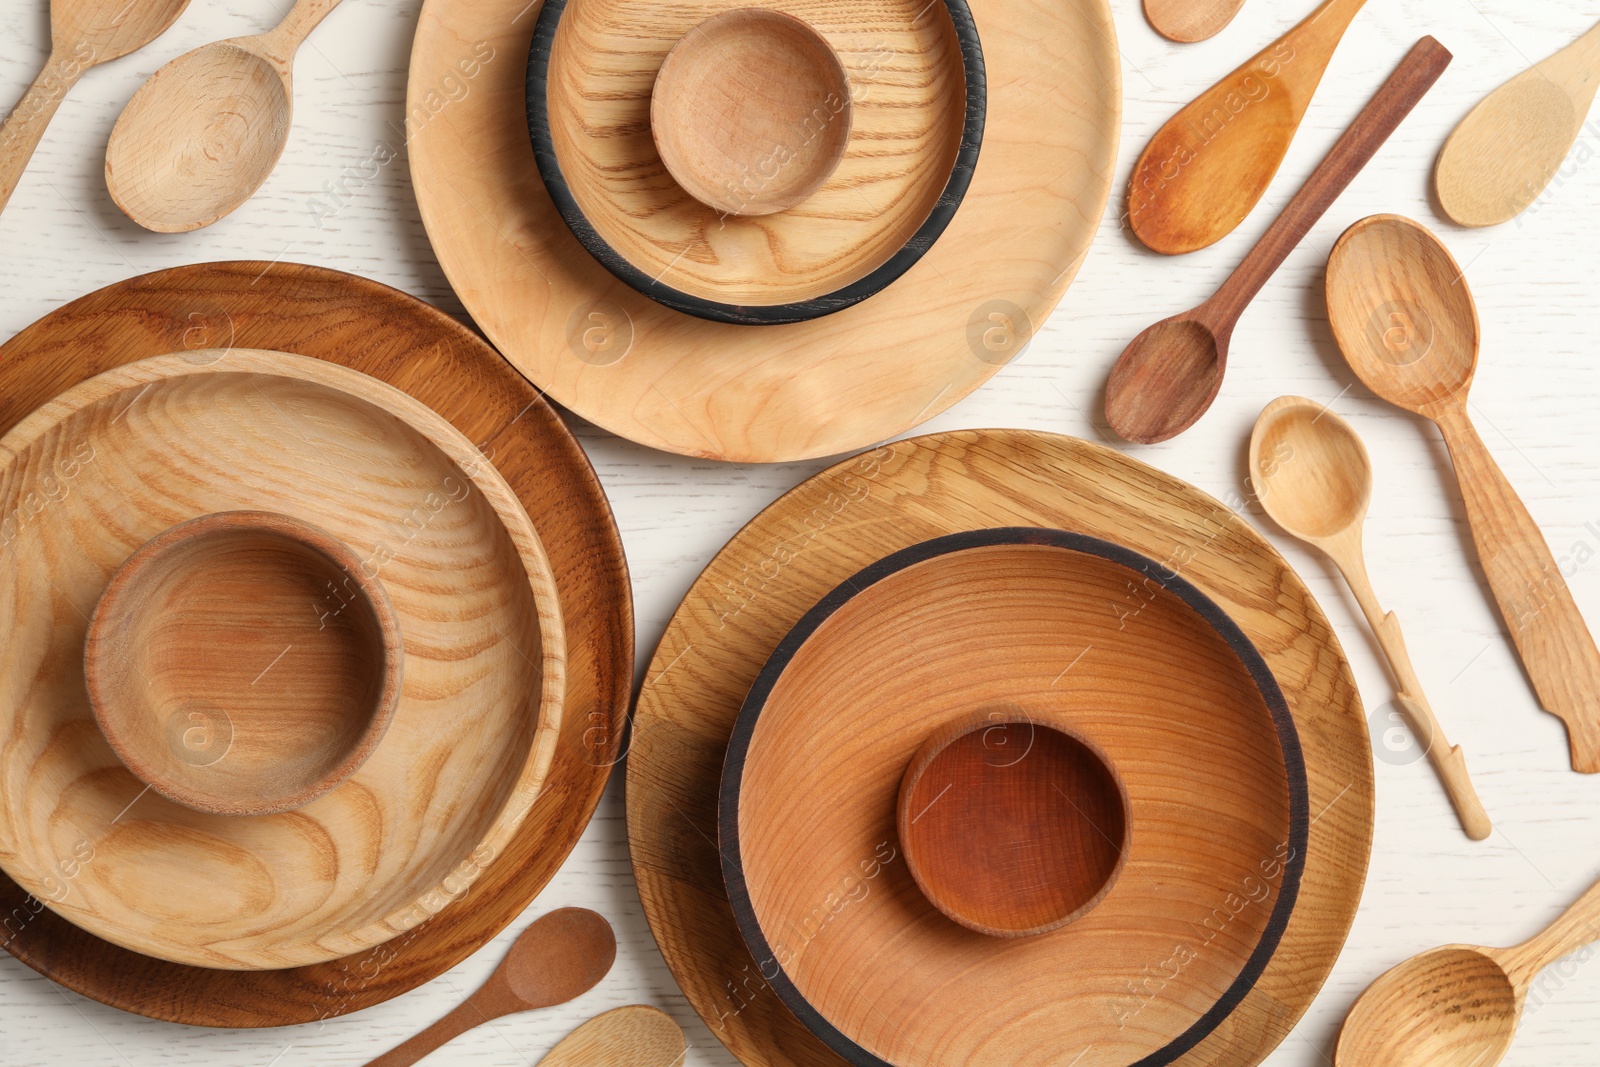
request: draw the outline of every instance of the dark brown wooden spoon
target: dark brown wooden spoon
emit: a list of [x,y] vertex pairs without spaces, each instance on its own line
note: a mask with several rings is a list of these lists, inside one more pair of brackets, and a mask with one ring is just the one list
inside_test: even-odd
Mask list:
[[1421,39],[1347,130],[1242,263],[1209,300],[1193,310],[1154,324],[1131,342],[1114,365],[1108,382],[1105,411],[1112,428],[1121,436],[1137,443],[1155,443],[1173,438],[1197,422],[1216,398],[1226,368],[1230,338],[1242,313],[1271,276],[1437,80],[1454,57],[1430,35]]
[[478,992],[425,1030],[369,1063],[367,1067],[407,1067],[465,1031],[502,1016],[563,1003],[593,988],[609,971],[615,959],[616,945],[613,929],[602,916],[583,908],[565,908],[550,913],[535,921],[517,938],[505,960]]

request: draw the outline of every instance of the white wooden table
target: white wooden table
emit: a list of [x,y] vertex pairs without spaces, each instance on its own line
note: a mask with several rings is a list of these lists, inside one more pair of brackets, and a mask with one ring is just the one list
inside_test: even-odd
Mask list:
[[[1219,246],[1175,261],[1144,252],[1109,216],[1078,280],[1031,348],[979,392],[921,429],[1019,425],[1105,439],[1096,399],[1108,367],[1127,340],[1151,320],[1199,302],[1226,275],[1417,36],[1431,31],[1457,54],[1455,66],[1254,303],[1235,336],[1229,382],[1211,414],[1177,441],[1135,454],[1249,510],[1311,584],[1337,627],[1382,737],[1390,684],[1348,594],[1329,566],[1283,535],[1244,500],[1245,441],[1255,416],[1269,399],[1291,392],[1329,402],[1365,436],[1375,461],[1376,487],[1367,536],[1378,594],[1403,620],[1419,672],[1446,727],[1465,752],[1498,832],[1480,845],[1463,837],[1428,767],[1377,746],[1378,830],[1365,900],[1344,954],[1316,1004],[1269,1062],[1278,1067],[1330,1064],[1338,1025],[1355,997],[1381,970],[1422,949],[1450,942],[1507,943],[1529,936],[1600,875],[1600,780],[1571,773],[1561,723],[1537,709],[1476,566],[1445,452],[1433,427],[1377,402],[1346,370],[1330,336],[1321,290],[1324,258],[1344,226],[1374,211],[1404,212],[1438,229],[1463,265],[1481,309],[1485,353],[1472,397],[1483,434],[1547,535],[1591,624],[1600,630],[1600,347],[1593,335],[1600,271],[1598,119],[1545,202],[1518,221],[1486,232],[1454,229],[1430,207],[1427,176],[1444,137],[1481,95],[1600,19],[1600,0],[1382,0],[1358,16],[1263,207]],[[402,117],[407,56],[421,0],[353,0],[332,15],[299,59],[297,122],[280,167],[256,198],[221,224],[196,234],[164,237],[139,230],[111,204],[102,177],[104,147],[119,110],[142,81],[166,60],[210,40],[266,29],[289,5],[197,0],[172,31],[142,52],[93,71],[66,101],[0,224],[0,338],[86,291],[146,271],[197,261],[252,257],[323,264],[387,282],[458,314],[461,308],[431,254],[403,163],[368,165]],[[616,924],[618,964],[599,988],[567,1006],[507,1019],[456,1040],[428,1063],[529,1064],[581,1020],[622,1003],[656,1003],[686,1026],[692,1066],[735,1064],[688,1007],[655,949],[631,879],[618,777],[572,859],[520,922],[459,968],[402,998],[327,1025],[242,1033],[176,1027],[121,1013],[66,992],[0,953],[0,1065],[357,1065],[453,1007],[485,977],[526,922],[557,905],[593,906]],[[654,452],[572,420],[614,503],[633,572],[641,665],[690,582],[724,541],[761,507],[825,463],[738,469]],[[1234,24],[1209,43],[1173,47],[1147,28],[1135,0],[1115,0],[1127,105],[1114,204],[1146,139],[1179,106],[1308,11],[1312,0],[1250,0]],[[1593,1067],[1600,1038],[1600,968],[1583,953],[1542,993],[1506,1063],[1528,1067]],[[0,6],[0,109],[18,99],[48,50],[46,0],[8,0]]]

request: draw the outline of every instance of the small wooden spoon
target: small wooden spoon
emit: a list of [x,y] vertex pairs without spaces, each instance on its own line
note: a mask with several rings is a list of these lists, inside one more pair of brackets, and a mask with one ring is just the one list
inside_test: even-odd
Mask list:
[[1550,964],[1600,938],[1600,884],[1595,885],[1543,932],[1515,947],[1501,949],[1459,945],[1432,950],[1408,960],[1382,975],[1363,993],[1345,1021],[1335,1053],[1336,1067],[1495,1067],[1510,1048],[1533,980]]
[[107,149],[105,177],[113,200],[133,221],[151,231],[173,233],[192,231],[214,223],[246,202],[273,172],[286,144],[292,118],[292,71],[295,54],[307,36],[342,0],[299,0],[280,24],[266,33],[213,43],[180,56],[157,71],[135,94],[115,124]]
[[1194,43],[1210,38],[1227,26],[1242,7],[1245,0],[1144,0],[1144,11],[1151,26],[1163,37],[1179,43]]
[[1105,411],[1113,430],[1131,442],[1154,443],[1170,439],[1196,423],[1216,398],[1225,372],[1231,335],[1241,315],[1269,278],[1438,79],[1453,56],[1432,36],[1420,39],[1240,265],[1211,298],[1193,310],[1155,324],[1136,337],[1118,358],[1108,381]]
[[161,36],[185,10],[189,0],[145,0],[131,4],[125,0],[55,0],[51,5],[51,53],[42,71],[0,127],[0,212],[4,209],[47,126],[63,98],[89,68],[130,54]]
[[565,908],[546,914],[529,926],[516,940],[506,958],[478,992],[428,1028],[369,1063],[367,1067],[407,1067],[459,1035],[488,1021],[519,1012],[559,1004],[573,999],[595,986],[609,971],[615,958],[615,936],[608,922],[597,913],[581,908]]
[[634,1005],[612,1009],[582,1024],[552,1049],[539,1063],[540,1067],[672,1067],[682,1062],[686,1054],[687,1043],[681,1028],[666,1014],[652,1007]]
[[1357,222],[1338,240],[1329,258],[1326,286],[1329,315],[1335,337],[1351,369],[1372,391],[1397,406],[1430,419],[1440,427],[1454,464],[1479,556],[1497,603],[1542,705],[1567,723],[1574,770],[1600,773],[1600,653],[1537,525],[1484,445],[1468,415],[1467,397],[1478,359],[1480,335],[1476,309],[1456,261],[1431,232],[1413,220],[1383,214]]
[[1366,0],[1326,0],[1309,17],[1181,110],[1157,132],[1134,167],[1128,198],[1128,222],[1139,239],[1154,251],[1176,255],[1207,247],[1233,231],[1258,203],[1282,162],[1337,45]]
[[1471,782],[1460,747],[1451,747],[1425,695],[1410,659],[1397,617],[1381,608],[1372,587],[1364,559],[1362,529],[1372,492],[1371,462],[1364,443],[1345,421],[1322,405],[1301,397],[1286,396],[1269,403],[1258,419],[1250,443],[1251,481],[1265,510],[1286,532],[1319,548],[1332,559],[1349,584],[1399,683],[1397,698],[1410,719],[1413,730],[1427,745],[1427,753],[1469,838],[1482,841],[1493,829]]
[[1530,206],[1544,191],[1571,150],[1584,125],[1600,83],[1600,28],[1599,24],[1573,44],[1505,83],[1479,103],[1454,131],[1441,152],[1435,175],[1436,190],[1445,213],[1462,226],[1483,227],[1509,221]]

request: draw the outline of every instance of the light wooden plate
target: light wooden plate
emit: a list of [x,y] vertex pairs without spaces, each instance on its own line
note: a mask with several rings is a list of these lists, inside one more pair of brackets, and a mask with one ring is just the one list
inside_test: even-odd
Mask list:
[[[402,391],[357,372],[305,357],[247,349],[206,349],[154,357],[107,371],[51,399],[0,439],[0,514],[13,518],[0,533],[0,627],[14,636],[0,655],[0,721],[9,740],[0,756],[0,868],[58,913],[115,944],[174,962],[245,970],[301,966],[360,952],[417,926],[475,880],[531,808],[553,757],[564,690],[564,638],[554,581],[534,528],[506,482],[456,428]],[[97,728],[85,689],[82,654],[89,615],[115,570],[148,539],[190,518],[241,510],[271,511],[309,521],[352,548],[381,581],[399,617],[406,662],[400,701],[381,745],[341,787],[294,811],[243,819],[198,812],[147,789],[118,759]],[[207,708],[198,729],[232,734],[226,707]],[[215,759],[216,745],[188,746],[182,729],[168,740],[196,759]],[[270,686],[277,658],[263,658],[255,685]],[[304,610],[337,610],[337,589]]]
[[892,436],[948,408],[986,380],[1043,326],[1079,267],[1104,212],[1114,167],[1121,110],[1120,62],[1106,0],[982,0],[973,10],[990,79],[982,154],[960,210],[933,248],[892,287],[854,307],[809,323],[753,328],[710,322],[672,311],[632,290],[595,261],[568,231],[540,181],[525,123],[525,61],[540,5],[521,0],[426,0],[416,36],[409,79],[407,129],[411,170],[424,222],[444,270],[479,325],[520,371],[574,413],[624,437],[664,450],[740,462],[769,462],[840,453]]
[[82,298],[46,316],[0,348],[0,432],[53,395],[102,370],[173,349],[236,345],[287,350],[348,365],[405,389],[453,422],[507,478],[535,523],[552,563],[566,619],[568,692],[555,759],[538,801],[517,832],[455,903],[407,933],[366,952],[317,965],[269,971],[233,971],[172,964],[120,948],[70,924],[0,874],[0,913],[9,916],[0,945],[54,982],[118,1008],[182,1024],[228,1027],[275,1026],[326,1019],[382,1002],[436,977],[475,951],[519,915],[562,863],[590,818],[623,743],[633,667],[631,603],[621,545],[601,488],[577,443],[548,404],[478,337],[447,316],[393,289],[340,272],[292,264],[244,263],[193,265],[129,279]]
[[[846,578],[891,553],[941,535],[1000,526],[1033,525],[1073,531],[1125,545],[1180,575],[1223,609],[1255,646],[1277,679],[1301,741],[1306,767],[1310,819],[1299,896],[1270,960],[1209,1034],[1180,1056],[1151,1062],[1238,1067],[1259,1062],[1282,1040],[1316,994],[1338,955],[1359,903],[1371,843],[1374,796],[1370,741],[1355,683],[1329,623],[1283,558],[1237,514],[1194,488],[1112,450],[1057,435],[1024,431],[964,431],[897,442],[839,464],[790,492],[747,525],[703,572],[672,619],[653,659],[637,706],[627,790],[630,845],[645,911],[674,976],[713,1032],[750,1067],[835,1067],[845,1061],[805,1029],[771,989],[775,960],[756,960],[744,947],[722,883],[722,859],[716,847],[718,791],[723,759],[738,710],[765,661],[802,616]],[[1175,928],[1139,983],[1116,1003],[1117,1021],[1134,1029],[1177,1010],[1164,983],[1189,954],[1204,960],[1209,929]],[[835,917],[887,891],[901,862],[895,845],[867,856],[818,903]],[[1215,900],[1224,939],[1248,925],[1250,885]],[[1046,1062],[1069,1061],[1082,1050],[1057,1049]]]

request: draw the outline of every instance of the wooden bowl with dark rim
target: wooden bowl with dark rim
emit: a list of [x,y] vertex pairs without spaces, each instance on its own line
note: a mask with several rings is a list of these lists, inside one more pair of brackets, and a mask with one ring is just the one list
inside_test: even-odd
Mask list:
[[[537,165],[551,199],[579,243],[617,278],[667,307],[709,320],[747,326],[803,322],[849,308],[894,283],[934,244],[959,209],[976,165],[985,121],[987,90],[982,49],[967,0],[891,0],[867,12],[847,4],[759,7],[719,0],[664,6],[649,0],[545,0],[534,32],[527,72],[528,121]],[[704,62],[729,55],[750,61]]]
[[[822,599],[778,645],[752,687],[734,727],[723,771],[719,818],[724,874],[735,918],[765,981],[812,1032],[850,1064],[934,1067],[1057,1061],[1093,1044],[1096,1064],[1169,1064],[1221,1025],[1268,965],[1296,904],[1309,827],[1307,778],[1296,727],[1266,661],[1227,614],[1174,570],[1117,544],[1057,529],[1007,528],[952,534],[903,549],[866,568]],[[1149,957],[1152,929],[1191,949]],[[1139,995],[1139,981],[1161,973],[1159,994]],[[929,842],[943,870],[929,877]],[[1004,745],[984,731],[1004,727]]]

